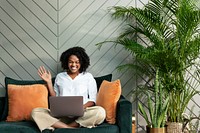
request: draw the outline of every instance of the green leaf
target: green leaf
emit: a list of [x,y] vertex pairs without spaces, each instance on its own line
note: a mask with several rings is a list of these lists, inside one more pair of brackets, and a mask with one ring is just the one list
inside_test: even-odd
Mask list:
[[139,109],[142,114],[142,115],[147,123],[147,125],[150,125],[150,122],[147,114],[144,109],[140,103],[138,103],[138,105]]

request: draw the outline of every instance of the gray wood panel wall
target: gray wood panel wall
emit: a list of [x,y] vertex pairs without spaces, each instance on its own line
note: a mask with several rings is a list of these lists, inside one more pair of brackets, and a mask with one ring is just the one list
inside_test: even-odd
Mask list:
[[[91,65],[88,70],[95,76],[99,76],[111,73],[113,74],[113,80],[120,78],[123,86],[123,94],[128,95],[131,87],[133,87],[131,78],[133,77],[130,72],[121,73],[114,68],[120,64],[126,63],[131,60],[128,53],[120,46],[114,48],[114,45],[105,45],[99,50],[95,44],[102,41],[116,37],[121,29],[123,22],[118,22],[112,19],[108,10],[109,7],[116,5],[120,5],[127,6],[131,5],[135,6],[136,1],[134,0],[78,0],[10,0],[0,0],[0,41],[1,69],[0,84],[2,89],[4,86],[4,79],[6,76],[18,79],[26,80],[39,79],[37,72],[37,68],[42,65],[51,71],[54,76],[61,71],[59,59],[61,53],[67,49],[74,46],[81,46],[85,48],[91,60]],[[3,95],[2,91],[1,95]]]
[[[58,72],[62,71],[60,65],[59,58],[61,53],[67,49],[74,46],[81,46],[85,48],[91,60],[91,65],[88,70],[96,77],[111,73],[113,74],[113,80],[120,79],[122,84],[123,94],[127,99],[131,100],[131,91],[136,87],[136,76],[133,72],[127,71],[119,72],[116,68],[118,65],[130,62],[132,59],[129,53],[120,46],[115,47],[112,45],[105,45],[99,50],[95,44],[102,41],[116,37],[120,32],[124,25],[123,22],[112,19],[108,10],[109,7],[117,5],[124,6],[129,6],[142,7],[149,0],[0,0],[0,97],[5,95],[4,86],[5,88],[4,80],[5,76],[17,79],[26,80],[38,80],[37,69],[40,66],[44,66],[51,71],[54,77]],[[137,112],[134,101],[133,103],[133,112],[136,112],[138,124],[138,131],[142,132],[145,124],[144,120]]]

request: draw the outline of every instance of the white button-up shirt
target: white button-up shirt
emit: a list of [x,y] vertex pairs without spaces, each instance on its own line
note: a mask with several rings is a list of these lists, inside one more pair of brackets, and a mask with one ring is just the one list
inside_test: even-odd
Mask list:
[[55,80],[54,89],[56,93],[57,96],[83,96],[83,102],[84,104],[90,101],[96,102],[97,91],[97,87],[96,82],[94,78],[91,73],[85,72],[86,73],[81,73],[73,79],[66,73],[68,72],[62,72],[57,75]]

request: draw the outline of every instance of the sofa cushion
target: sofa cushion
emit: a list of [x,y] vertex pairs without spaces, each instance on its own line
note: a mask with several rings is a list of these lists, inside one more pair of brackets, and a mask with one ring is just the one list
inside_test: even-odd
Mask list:
[[112,82],[111,82],[104,80],[101,85],[99,91],[98,95],[97,96],[96,104],[97,106],[101,106],[105,109],[106,113],[106,121],[111,124],[115,124],[116,120],[116,111],[117,103],[120,97],[121,93],[121,84],[119,79],[117,80],[116,80]]
[[5,79],[5,85],[6,93],[4,107],[3,113],[1,119],[2,120],[6,120],[6,119],[8,115],[8,90],[7,92],[8,88],[8,84],[21,85],[25,85],[40,84],[44,84],[46,83],[42,80],[35,80],[37,81],[29,80],[31,81],[27,80],[18,80],[7,77]]
[[[41,133],[39,129],[36,124],[32,121],[28,121],[12,122],[7,122],[3,121],[1,122],[0,123],[0,133],[33,133]],[[96,126],[98,127],[92,128],[83,128],[67,129],[55,129],[53,133],[86,133],[119,133],[119,127],[116,125],[111,125],[107,123],[101,123],[103,124]],[[43,133],[52,133],[52,131],[48,129],[46,129],[41,132]]]
[[30,116],[32,109],[39,107],[46,108],[48,108],[48,91],[46,85],[41,84],[27,85],[18,85],[8,84],[8,112],[7,121],[15,121],[30,120]]
[[40,133],[40,131],[35,123],[31,121],[27,121],[15,122],[9,122],[1,121],[0,124],[0,133]]
[[93,128],[83,128],[85,127],[81,128],[73,128],[75,129],[71,128],[70,130],[70,128],[66,129],[65,128],[61,129],[56,129],[55,128],[54,133],[119,133],[119,127],[117,125],[113,125],[106,123],[102,123],[102,124],[97,126]]

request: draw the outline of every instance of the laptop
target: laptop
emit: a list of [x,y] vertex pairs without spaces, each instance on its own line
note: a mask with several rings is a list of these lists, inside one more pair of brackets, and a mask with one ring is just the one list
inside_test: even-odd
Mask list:
[[51,114],[54,117],[78,117],[83,116],[84,111],[83,106],[83,96],[50,96],[49,99],[49,103]]

